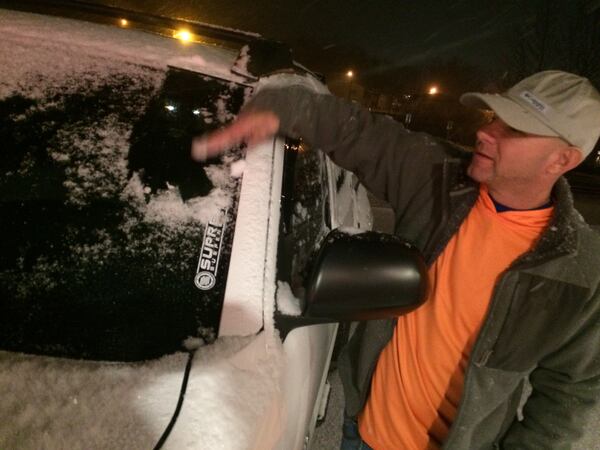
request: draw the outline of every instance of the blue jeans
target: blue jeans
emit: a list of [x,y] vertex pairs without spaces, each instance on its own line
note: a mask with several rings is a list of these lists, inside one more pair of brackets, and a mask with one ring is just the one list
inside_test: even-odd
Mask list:
[[357,421],[354,418],[344,417],[343,429],[341,445],[339,450],[373,450],[369,445],[362,440],[359,433]]

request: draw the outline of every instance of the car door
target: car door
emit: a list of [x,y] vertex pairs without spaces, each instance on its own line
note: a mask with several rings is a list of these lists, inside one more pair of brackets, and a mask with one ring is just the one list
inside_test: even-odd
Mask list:
[[[286,314],[300,314],[304,307],[303,301],[306,279],[310,271],[312,261],[322,241],[333,228],[343,227],[357,229],[370,227],[370,213],[363,186],[359,185],[354,175],[338,167],[321,152],[309,148],[304,142],[288,140],[285,147],[281,203],[280,231],[277,267],[278,309]],[[285,430],[279,449],[294,449],[309,448],[320,409],[327,400],[328,389],[327,378],[338,324],[321,324],[292,329],[284,338],[284,348],[286,355],[286,372],[283,381],[287,410]]]
[[343,169],[328,159],[326,163],[329,176],[329,186],[332,209],[332,220],[333,228],[343,227],[370,230],[373,224],[373,220],[366,189],[360,182],[356,175]]

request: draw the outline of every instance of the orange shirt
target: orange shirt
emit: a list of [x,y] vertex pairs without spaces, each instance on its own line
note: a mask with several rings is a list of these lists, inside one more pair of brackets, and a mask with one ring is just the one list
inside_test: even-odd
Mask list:
[[362,439],[376,450],[391,450],[436,449],[444,442],[454,418],[462,395],[464,376],[471,350],[485,317],[497,279],[517,257],[530,249],[549,221],[553,208],[528,211],[512,211],[497,213],[486,188],[482,186],[479,197],[474,207],[442,253],[429,269],[431,289],[428,299],[419,309],[399,317],[392,339],[380,354],[372,380],[370,396],[359,418],[359,429]]

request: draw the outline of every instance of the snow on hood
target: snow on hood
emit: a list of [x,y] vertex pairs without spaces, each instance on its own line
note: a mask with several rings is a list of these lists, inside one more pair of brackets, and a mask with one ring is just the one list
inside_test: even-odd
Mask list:
[[[2,400],[0,411],[0,448],[39,449],[72,449],[109,448],[146,449],[153,448],[171,418],[179,395],[187,354],[179,353],[141,364],[124,364],[69,360],[0,352],[0,396]],[[268,403],[279,390],[281,347],[277,340],[268,339],[263,334],[242,338],[221,338],[213,344],[197,350],[190,375],[185,404],[176,425],[165,446],[169,449],[248,449],[254,439],[262,417],[269,407]]]
[[[168,441],[167,449],[182,449],[265,450],[271,448],[279,438],[280,429],[265,420],[265,416],[273,406],[281,404],[280,398],[282,365],[284,360],[281,341],[266,331],[254,336],[243,338],[221,338],[196,356],[191,374],[185,402],[177,425]],[[147,389],[152,390],[151,384]]]

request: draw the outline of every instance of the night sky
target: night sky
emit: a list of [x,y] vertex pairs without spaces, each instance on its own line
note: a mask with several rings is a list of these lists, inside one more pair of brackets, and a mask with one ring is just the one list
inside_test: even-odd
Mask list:
[[[503,42],[511,31],[511,25],[524,22],[526,15],[511,1],[487,1],[466,0],[453,2],[434,0],[421,1],[381,0],[370,2],[362,0],[313,0],[277,2],[279,6],[269,6],[272,2],[266,1],[250,2],[232,2],[237,5],[245,3],[257,6],[244,7],[245,14],[239,19],[234,11],[243,8],[236,6],[221,20],[233,26],[243,24],[266,35],[293,42],[301,38],[319,43],[325,51],[337,46],[351,46],[363,49],[372,56],[401,65],[420,64],[434,57],[459,57],[487,66],[494,66]],[[220,2],[219,8],[212,6],[214,12],[207,6],[205,12],[210,19],[219,20],[219,11],[225,11],[224,2]]]
[[483,58],[487,64],[494,62],[494,53],[490,49],[496,50],[512,24],[524,20],[515,2],[466,0],[453,2],[436,0],[419,1],[383,0],[368,2],[361,0],[291,0],[275,2],[271,0],[243,1],[198,1],[193,2],[198,8],[198,18],[230,26],[244,28],[287,41],[297,41],[300,37],[320,43],[326,48],[338,45],[347,45],[364,48],[371,55],[402,64],[420,63],[434,56],[462,56],[478,60]]
[[[97,0],[112,5],[172,16],[176,16],[255,32],[290,43],[298,53],[303,54],[303,47],[312,52],[311,62],[328,59],[328,54],[345,47],[344,53],[359,53],[362,49],[366,55],[390,64],[411,65],[426,63],[434,58],[446,58],[457,57],[487,69],[497,69],[501,54],[505,51],[506,42],[514,31],[513,26],[524,23],[529,18],[529,10],[522,5],[540,3],[535,1],[493,0],[489,1],[467,0],[450,1],[434,0],[379,0],[368,2],[364,0],[210,0],[152,1],[130,0],[109,2]],[[323,55],[314,55],[320,51]]]
[[[568,70],[595,78],[595,68],[562,64],[575,49],[567,47],[579,30],[572,27],[581,19],[569,14],[578,9],[600,9],[600,0],[379,0],[179,0],[175,1],[149,0],[87,0],[99,3],[156,14],[200,21],[253,32],[285,42],[293,48],[296,59],[314,70],[325,74],[329,81],[342,80],[347,69],[354,69],[357,83],[387,85],[395,79],[410,78],[400,68],[420,68],[437,64],[438,73],[449,72],[441,65],[450,60],[462,66],[462,75],[475,72],[480,87],[468,82],[455,83],[466,89],[479,88],[502,79],[530,74],[534,71],[550,68]],[[518,68],[515,55],[537,37],[539,41],[548,41],[542,61]],[[587,54],[596,61],[596,51],[587,49]],[[581,37],[581,42],[591,42],[589,34]],[[600,34],[594,31],[594,45]],[[540,30],[548,36],[540,39]],[[539,28],[545,22],[551,26]],[[414,76],[424,78],[422,73]]]

